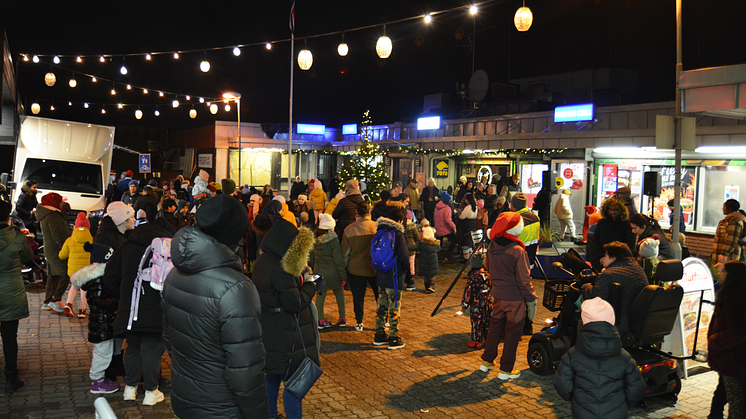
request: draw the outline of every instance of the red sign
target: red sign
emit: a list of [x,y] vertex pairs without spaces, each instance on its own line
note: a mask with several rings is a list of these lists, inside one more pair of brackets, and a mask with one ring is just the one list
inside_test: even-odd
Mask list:
[[563,176],[567,179],[571,179],[573,176],[573,172],[571,168],[566,168],[563,173]]

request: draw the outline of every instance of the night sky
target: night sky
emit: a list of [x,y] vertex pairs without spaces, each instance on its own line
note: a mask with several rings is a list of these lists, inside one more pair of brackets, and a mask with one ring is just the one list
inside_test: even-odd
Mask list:
[[[290,39],[288,24],[290,1],[243,1],[195,2],[159,1],[100,2],[18,1],[3,5],[1,25],[5,28],[17,68],[21,97],[27,108],[36,100],[43,106],[41,116],[105,124],[179,129],[209,125],[214,119],[235,120],[235,109],[213,116],[196,100],[199,96],[218,97],[228,90],[243,94],[241,120],[251,122],[287,122],[290,78],[290,42],[277,42],[269,52],[263,43]],[[420,18],[387,25],[386,34],[393,40],[393,54],[383,62],[375,55],[375,43],[385,23],[467,5],[464,1],[298,0],[296,6],[296,54],[304,46],[304,36],[315,60],[311,71],[294,70],[294,122],[322,123],[331,126],[359,122],[365,109],[370,109],[374,124],[413,121],[421,112],[425,94],[451,93],[453,107],[462,104],[456,97],[456,83],[468,83],[472,70],[470,38],[476,26],[466,8],[436,15],[429,26]],[[477,16],[475,68],[486,70],[491,82],[507,83],[511,79],[603,67],[615,67],[640,71],[640,93],[637,102],[673,101],[675,57],[675,0],[525,0],[535,16],[531,30],[520,34],[512,23],[521,0],[484,2]],[[746,19],[746,0],[684,0],[684,69],[746,63],[743,26]],[[90,56],[78,64],[73,57],[63,58],[55,72],[58,84],[48,88],[43,80],[51,65],[19,61],[19,54],[114,55],[105,64]],[[151,89],[149,96],[101,81],[95,84],[79,74],[75,90],[68,86],[72,70]],[[123,54],[196,50],[175,60],[170,54],[157,55],[147,62],[142,55],[126,57],[127,76],[119,74]],[[336,53],[342,34],[320,37],[315,35],[343,30],[351,52],[344,59]],[[179,93],[180,108],[171,109],[172,94],[159,99],[153,90]],[[117,111],[116,103],[140,105],[145,115],[139,122],[134,117],[134,106]],[[198,70],[206,52],[212,69],[207,74]],[[236,44],[259,44],[243,48],[239,58],[230,51]],[[193,121],[186,114],[193,103],[199,115]],[[454,36],[460,28],[464,35],[460,41]],[[157,103],[162,116],[152,116]],[[97,103],[84,110],[82,102]],[[106,115],[101,115],[101,104],[106,103]],[[115,98],[109,93],[113,86],[118,92]],[[47,111],[52,103],[57,111]],[[40,58],[50,64],[51,57]],[[193,96],[187,103],[184,94]]]

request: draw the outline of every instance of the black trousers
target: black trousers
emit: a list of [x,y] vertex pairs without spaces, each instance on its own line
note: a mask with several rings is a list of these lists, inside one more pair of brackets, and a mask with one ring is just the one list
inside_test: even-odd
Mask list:
[[19,324],[18,319],[13,321],[4,321],[0,323],[0,335],[2,339],[5,364],[5,372],[13,372],[17,370],[18,350],[17,335]]
[[378,300],[378,288],[376,285],[376,277],[365,277],[352,274],[348,270],[347,276],[353,298],[353,307],[356,320],[356,323],[359,324],[363,322],[364,308],[364,300],[368,285],[372,288],[376,303]]

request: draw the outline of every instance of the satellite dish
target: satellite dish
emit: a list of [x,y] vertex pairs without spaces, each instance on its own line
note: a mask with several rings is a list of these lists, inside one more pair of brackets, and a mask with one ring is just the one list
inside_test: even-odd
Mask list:
[[469,97],[472,101],[476,102],[480,102],[485,99],[488,91],[489,86],[489,82],[487,73],[483,70],[476,70],[470,79],[468,87],[469,89]]

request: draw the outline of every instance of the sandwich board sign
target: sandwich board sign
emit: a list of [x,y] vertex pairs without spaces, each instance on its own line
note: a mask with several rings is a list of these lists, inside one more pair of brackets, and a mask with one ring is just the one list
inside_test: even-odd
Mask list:
[[[709,265],[702,259],[691,257],[682,261],[683,269],[683,277],[676,283],[683,288],[684,292],[678,315],[671,334],[665,337],[661,350],[665,352],[670,352],[675,356],[692,356],[695,335],[697,340],[697,349],[702,352],[707,353],[707,333],[714,309],[713,305],[706,303],[702,304],[699,324],[696,323],[700,305],[700,298],[709,301],[714,301],[715,294],[713,276]],[[688,369],[698,365],[698,361],[684,360],[684,377],[688,376]]]

